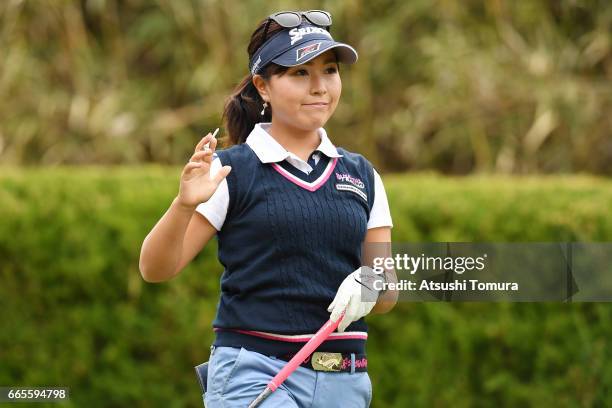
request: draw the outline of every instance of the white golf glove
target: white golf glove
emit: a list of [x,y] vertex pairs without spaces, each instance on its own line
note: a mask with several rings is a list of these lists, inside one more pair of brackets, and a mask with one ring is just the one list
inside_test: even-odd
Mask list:
[[347,276],[341,284],[332,303],[328,306],[327,311],[331,313],[330,319],[335,322],[337,321],[343,311],[346,309],[345,316],[338,326],[337,331],[342,332],[353,322],[368,314],[372,309],[376,303],[379,293],[374,287],[374,281],[379,280],[384,281],[382,274],[376,274],[370,267],[362,266]]

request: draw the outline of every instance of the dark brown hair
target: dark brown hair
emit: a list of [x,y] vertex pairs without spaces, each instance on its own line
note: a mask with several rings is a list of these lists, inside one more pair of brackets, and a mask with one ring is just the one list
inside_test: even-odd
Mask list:
[[[263,116],[260,114],[263,107],[263,101],[252,81],[253,76],[249,73],[232,92],[226,101],[223,114],[223,119],[230,143],[232,145],[244,143],[256,123],[263,122],[270,122],[272,109],[269,103]],[[265,39],[262,38],[265,24],[267,19],[260,21],[258,28],[252,34],[247,50],[250,61],[253,55],[264,42],[284,28],[271,20]],[[260,74],[267,81],[272,75],[285,73],[289,69],[270,62]]]

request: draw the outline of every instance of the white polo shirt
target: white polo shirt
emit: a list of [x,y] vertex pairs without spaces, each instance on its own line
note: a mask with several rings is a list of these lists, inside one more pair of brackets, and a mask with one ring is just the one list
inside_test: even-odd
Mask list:
[[[309,174],[313,169],[309,164],[301,159],[296,155],[288,151],[271,136],[267,131],[271,125],[270,121],[256,124],[247,138],[246,142],[262,163],[275,163],[285,160],[299,170]],[[229,202],[229,192],[226,178],[220,184],[209,200],[198,205],[195,210],[201,214],[219,231],[223,226],[227,213]],[[386,194],[382,180],[378,173],[374,168],[375,196],[367,225],[368,229],[379,227],[393,227]],[[318,133],[322,141],[311,156],[317,164],[320,157],[320,152],[332,158],[342,157],[329,139],[324,128],[319,128]],[[210,175],[212,179],[222,166],[219,158],[215,158],[211,164]]]

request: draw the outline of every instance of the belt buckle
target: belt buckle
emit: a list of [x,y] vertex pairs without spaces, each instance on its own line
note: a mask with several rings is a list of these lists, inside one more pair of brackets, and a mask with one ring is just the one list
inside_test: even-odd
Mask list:
[[319,371],[341,372],[342,355],[341,353],[321,352],[314,352],[311,359],[313,369]]

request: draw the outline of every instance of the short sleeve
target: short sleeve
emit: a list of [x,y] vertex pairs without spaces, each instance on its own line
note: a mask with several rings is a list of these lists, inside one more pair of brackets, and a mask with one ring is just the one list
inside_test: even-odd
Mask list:
[[381,178],[377,171],[373,169],[374,174],[375,196],[367,226],[368,229],[379,227],[393,227],[389,206],[384,186]]
[[[196,208],[196,212],[201,214],[219,231],[220,231],[224,223],[227,214],[229,202],[229,192],[226,178],[224,178],[219,185],[217,189],[213,194],[208,201],[199,204]],[[217,157],[211,162],[210,177],[213,178],[222,167],[221,160]]]

